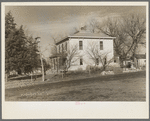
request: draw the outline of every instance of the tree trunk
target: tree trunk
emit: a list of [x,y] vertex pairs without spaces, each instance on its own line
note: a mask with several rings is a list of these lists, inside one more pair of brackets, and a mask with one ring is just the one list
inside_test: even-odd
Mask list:
[[126,59],[125,61],[125,72],[126,70]]
[[8,75],[9,74],[5,73],[5,82],[9,81],[8,80]]

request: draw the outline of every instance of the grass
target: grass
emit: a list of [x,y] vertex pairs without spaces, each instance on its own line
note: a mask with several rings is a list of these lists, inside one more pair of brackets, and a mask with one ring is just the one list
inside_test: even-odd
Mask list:
[[[46,82],[53,83],[61,81],[69,81],[73,79],[81,79],[95,77],[100,76],[100,72],[91,73],[89,76],[89,73],[84,71],[79,71],[81,72],[77,71],[79,72],[71,72],[65,73],[67,74],[63,76],[63,77],[62,79],[62,74],[53,74],[45,75],[45,82],[42,82],[42,75],[33,75],[32,78],[32,82],[31,80],[31,76],[27,75],[28,76],[20,76],[12,78],[9,78],[9,80],[6,84],[5,82],[5,87],[6,89],[18,87],[22,87],[26,86],[35,85],[43,83],[48,83]],[[37,77],[36,79],[35,81],[35,77]]]
[[49,83],[18,88],[8,89],[5,90],[5,100],[8,101],[145,101],[146,99],[146,72],[135,72],[133,73],[127,73],[118,75],[114,75],[91,78],[81,79],[69,81],[54,83]]

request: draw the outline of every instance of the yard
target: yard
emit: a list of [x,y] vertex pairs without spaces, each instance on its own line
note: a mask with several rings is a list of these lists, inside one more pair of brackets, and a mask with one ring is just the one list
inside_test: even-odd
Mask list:
[[20,87],[10,88],[6,88],[5,93],[5,100],[8,101],[145,101],[146,99],[146,72],[144,71],[140,71],[138,72],[126,73],[115,75],[102,76],[85,78],[86,79],[79,79],[67,81],[61,81],[52,83],[46,82],[41,83],[37,85],[32,85]]

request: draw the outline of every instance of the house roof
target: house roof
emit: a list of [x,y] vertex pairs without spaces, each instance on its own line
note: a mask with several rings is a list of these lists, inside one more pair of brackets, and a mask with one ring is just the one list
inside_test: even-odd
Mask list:
[[146,54],[136,54],[135,57],[137,59],[146,59]]
[[68,36],[66,37],[65,37],[55,44],[57,45],[70,39],[69,38]]
[[79,32],[71,36],[68,37],[79,38],[114,38],[116,37],[111,37],[103,33],[97,33],[83,32]]
[[48,58],[52,58],[61,57],[66,57],[67,55],[67,53],[56,53],[52,55]]
[[93,33],[85,31],[79,31],[81,32],[77,32],[70,36],[65,37],[55,44],[57,45],[68,40],[70,39],[68,38],[103,38],[107,39],[111,38],[115,38],[116,37],[111,37],[103,33]]

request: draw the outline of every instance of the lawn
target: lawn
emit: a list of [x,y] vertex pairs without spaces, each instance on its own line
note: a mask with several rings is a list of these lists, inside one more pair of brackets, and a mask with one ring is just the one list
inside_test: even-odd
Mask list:
[[93,77],[84,79],[73,80],[69,81],[65,81],[53,83],[44,83],[37,85],[22,87],[18,88],[6,89],[5,92],[5,100],[8,101],[145,101],[146,99],[146,74],[145,70],[140,72],[126,73],[117,75],[113,75],[97,77]]

